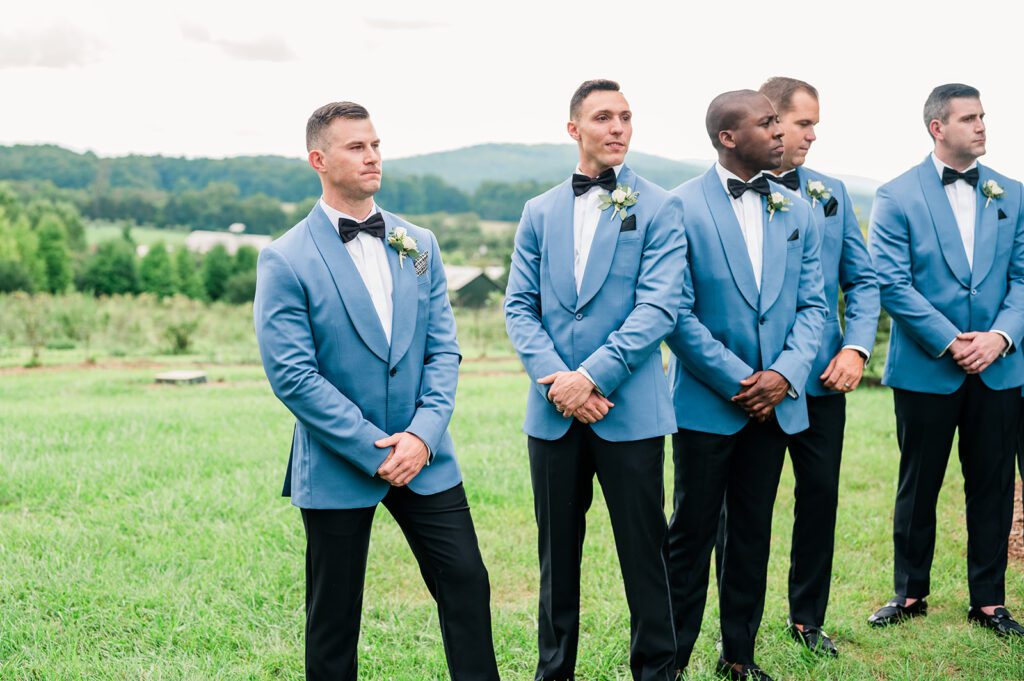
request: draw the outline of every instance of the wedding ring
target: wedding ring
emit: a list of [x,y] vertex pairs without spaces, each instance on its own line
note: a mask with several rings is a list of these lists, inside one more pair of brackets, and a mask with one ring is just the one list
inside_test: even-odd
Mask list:
[[851,384],[849,383],[844,383],[844,387],[846,388],[850,388]]

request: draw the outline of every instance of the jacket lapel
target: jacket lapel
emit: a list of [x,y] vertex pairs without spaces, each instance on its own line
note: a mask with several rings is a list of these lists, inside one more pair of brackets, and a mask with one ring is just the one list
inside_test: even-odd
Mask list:
[[[576,309],[581,309],[597,294],[607,277],[615,252],[621,223],[620,219],[611,215],[613,209],[609,208],[601,212],[589,253],[577,304]],[[616,185],[625,184],[635,190],[635,177],[629,167],[624,165],[616,179]],[[637,207],[627,208],[627,215]]]
[[547,251],[547,269],[556,295],[563,307],[570,311],[575,311],[577,300],[574,272],[574,197],[570,181],[566,180],[554,192],[550,211],[545,217],[545,247]]
[[[397,251],[385,242],[385,247],[392,278],[392,322],[391,345],[389,359],[389,368],[394,367],[401,359],[409,348],[416,327],[418,307],[417,275],[413,259],[408,257],[404,258],[404,262],[400,263]],[[397,217],[392,214],[382,211],[385,220],[386,234],[399,225]],[[418,248],[429,248],[430,244],[417,242]]]
[[723,246],[730,269],[737,286],[744,298],[753,309],[758,310],[759,294],[748,252],[735,213],[713,165],[703,176],[702,185],[706,200]]
[[[781,291],[787,268],[787,248],[788,238],[793,228],[789,212],[778,211],[770,218],[767,208],[767,197],[761,197],[763,207],[762,275],[759,311],[763,313],[771,308]],[[800,237],[806,239],[806,234]]]
[[994,259],[998,234],[997,214],[999,209],[996,201],[990,202],[987,208],[985,204],[987,199],[981,189],[986,181],[992,178],[988,169],[978,163],[979,174],[975,226],[973,264],[971,282],[972,288],[976,288],[988,274]]
[[954,275],[963,285],[968,286],[971,279],[971,269],[968,263],[962,239],[951,207],[940,178],[929,155],[918,168],[919,179],[944,258]]
[[370,350],[382,360],[387,361],[389,353],[387,340],[368,291],[340,237],[322,209],[316,204],[307,219],[308,228],[312,238],[331,275],[340,296],[356,331]]

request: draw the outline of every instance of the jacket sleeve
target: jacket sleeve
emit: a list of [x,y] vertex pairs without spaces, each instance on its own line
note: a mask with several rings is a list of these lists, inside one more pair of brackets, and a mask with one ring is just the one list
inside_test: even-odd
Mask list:
[[992,325],[992,329],[998,329],[1008,334],[1013,342],[1008,352],[1014,352],[1024,340],[1024,188],[1018,182],[1018,190],[1021,194],[1020,207],[1016,216],[1017,221],[1007,277],[1008,281],[1008,290],[998,313]]
[[844,295],[845,307],[844,344],[860,346],[867,349],[869,353],[873,350],[880,310],[878,279],[846,187],[842,186],[844,199],[843,234],[843,248],[839,266],[839,283]]
[[254,317],[257,340],[264,368],[274,393],[304,427],[325,447],[372,477],[386,458],[388,450],[375,447],[374,442],[389,435],[365,419],[358,407],[319,372],[305,291],[291,266],[283,255],[271,247],[263,249],[258,259]]

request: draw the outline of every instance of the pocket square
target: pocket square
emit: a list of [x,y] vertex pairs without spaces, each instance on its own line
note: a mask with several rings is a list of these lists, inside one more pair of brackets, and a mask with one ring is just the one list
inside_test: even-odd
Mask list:
[[1008,217],[1007,216],[1002,209],[998,209],[998,219],[1000,220],[1005,219]]
[[823,206],[824,212],[825,217],[831,217],[837,214],[838,206],[838,200],[833,196],[828,199]]
[[620,229],[620,233],[622,232],[635,231],[637,228],[636,223],[636,219],[635,215],[629,215],[622,222]]
[[799,229],[795,229],[790,235],[787,240],[787,242],[790,242],[798,240],[799,236]]
[[426,272],[428,268],[428,251],[421,251],[414,261],[415,272],[417,276],[420,276]]

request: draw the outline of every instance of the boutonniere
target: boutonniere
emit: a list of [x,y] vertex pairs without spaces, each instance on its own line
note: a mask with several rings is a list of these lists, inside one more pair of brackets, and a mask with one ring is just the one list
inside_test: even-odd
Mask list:
[[812,208],[816,206],[816,201],[820,200],[824,203],[830,199],[832,195],[831,188],[826,187],[824,183],[818,180],[808,180],[806,188],[807,195],[812,198]]
[[982,193],[987,199],[985,205],[986,209],[993,199],[999,200],[1004,195],[1005,191],[995,180],[990,179],[985,182],[982,187]]
[[407,234],[407,230],[403,227],[395,227],[387,237],[387,242],[399,254],[400,268],[404,267],[403,261],[405,257],[417,258],[419,256],[418,245],[415,239]]
[[639,194],[627,185],[618,185],[616,189],[609,194],[605,194],[601,196],[600,210],[603,211],[610,207],[613,207],[612,214],[613,218],[617,213],[621,221],[626,219],[626,209],[632,206],[637,202]]
[[786,197],[780,192],[772,192],[766,197],[767,201],[767,207],[769,214],[769,222],[772,220],[776,211],[784,212],[788,212],[790,204],[792,206],[792,201]]

